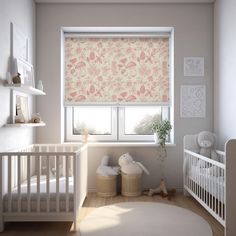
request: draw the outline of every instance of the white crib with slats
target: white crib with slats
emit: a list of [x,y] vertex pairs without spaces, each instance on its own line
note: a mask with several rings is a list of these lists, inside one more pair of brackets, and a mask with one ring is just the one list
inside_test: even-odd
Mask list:
[[83,146],[62,144],[41,144],[39,145],[32,145],[16,150],[8,152],[0,153],[0,168],[2,172],[0,176],[0,230],[3,231],[5,222],[20,221],[73,221],[75,230],[77,228],[76,223],[80,209],[87,194],[87,147]]
[[216,151],[220,161],[218,162],[203,156],[197,153],[199,148],[196,142],[196,135],[186,135],[184,138],[184,160],[183,164],[184,182],[184,189],[185,195],[191,194],[203,207],[225,227],[225,236],[232,236],[236,235],[236,226],[234,222],[236,215],[236,206],[235,202],[236,192],[236,186],[234,183],[236,176],[236,140],[233,139],[228,141],[225,146],[225,152]]

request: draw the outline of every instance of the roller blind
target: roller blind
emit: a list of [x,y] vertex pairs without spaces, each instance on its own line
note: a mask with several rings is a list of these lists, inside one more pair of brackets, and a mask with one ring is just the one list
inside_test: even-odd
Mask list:
[[169,65],[169,37],[150,37],[145,37],[86,37],[65,37],[64,44],[64,101],[66,105],[71,104],[95,104],[99,103],[104,104],[127,104],[125,103],[137,104],[142,103],[169,104],[170,98]]

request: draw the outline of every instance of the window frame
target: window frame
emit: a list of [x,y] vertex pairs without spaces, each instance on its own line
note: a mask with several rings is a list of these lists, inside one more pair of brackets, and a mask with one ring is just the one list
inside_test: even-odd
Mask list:
[[[155,106],[168,107],[168,119],[171,123],[173,128],[172,129],[169,136],[168,142],[174,143],[174,75],[174,27],[62,27],[61,35],[62,37],[61,45],[62,47],[61,60],[62,88],[64,87],[64,52],[63,54],[64,46],[64,40],[65,34],[70,35],[74,35],[78,34],[82,37],[87,37],[87,35],[96,35],[99,37],[110,37],[111,35],[120,37],[123,36],[129,36],[129,34],[138,36],[142,37],[151,36],[160,37],[168,35],[169,37],[169,77],[170,101],[169,105],[163,105],[159,104]],[[122,107],[117,104],[111,104],[112,108],[112,129],[114,132],[110,135],[99,135],[93,136],[89,135],[88,140],[89,141],[101,142],[105,141],[116,142],[131,142],[129,141],[137,142],[150,142],[154,141],[153,135],[124,135],[123,129],[120,121],[122,113]],[[73,116],[72,108],[73,104],[68,105],[64,104],[62,106],[64,109],[64,115],[62,119],[62,127],[64,126],[64,142],[76,141],[77,142],[82,140],[82,135],[73,135],[73,123],[72,114]],[[90,106],[101,106],[105,105],[97,104],[93,104]],[[151,104],[137,104],[137,106],[143,105],[148,106]],[[62,89],[62,98],[64,97]]]
[[[112,132],[111,135],[88,135],[88,141],[93,141],[91,142],[98,141],[117,141],[117,110],[115,107],[111,107],[111,124],[112,124],[111,128]],[[71,106],[67,106],[69,107],[65,107],[65,129],[65,133],[66,137],[65,138],[67,142],[70,141],[82,141],[82,136],[84,135],[77,135],[73,134],[73,107]],[[92,105],[91,108],[93,107]]]
[[[111,113],[112,133],[111,135],[89,135],[88,137],[88,141],[93,142],[105,141],[120,142],[149,142],[153,141],[153,134],[149,135],[129,135],[125,134],[125,108],[130,106],[111,106],[110,105],[112,114]],[[66,120],[65,124],[66,141],[82,141],[82,136],[84,135],[77,135],[73,134],[73,107],[70,106],[65,108]],[[162,119],[166,119],[170,120],[171,107],[167,106],[160,106],[162,110]],[[143,105],[143,107],[147,107],[147,105]],[[150,105],[154,108],[156,106]],[[134,105],[130,107],[135,107],[135,105]],[[170,141],[169,137],[167,141]],[[90,106],[91,108],[94,106]],[[101,106],[99,107],[103,107],[105,106]],[[140,107],[142,106],[138,106],[136,107]]]
[[[121,106],[123,107],[119,107],[119,122],[118,137],[118,141],[136,141],[143,142],[141,141],[147,142],[154,141],[153,134],[149,135],[127,134],[125,134],[125,108],[130,106]],[[168,106],[164,106],[158,105],[157,107],[161,107],[162,113],[162,120],[165,119],[171,120],[170,119],[170,107]],[[144,105],[142,106],[136,106],[137,107],[155,107],[154,105]],[[130,107],[136,107],[134,105]]]

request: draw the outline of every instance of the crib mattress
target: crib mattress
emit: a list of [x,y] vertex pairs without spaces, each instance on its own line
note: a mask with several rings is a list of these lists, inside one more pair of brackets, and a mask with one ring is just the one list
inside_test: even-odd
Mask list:
[[224,193],[225,183],[224,178],[223,176],[219,176],[207,175],[206,172],[206,168],[201,168],[201,171],[199,171],[199,168],[195,166],[192,166],[189,172],[189,178],[200,186],[208,192],[219,200],[223,202],[224,202]]
[[[48,200],[47,187],[46,176],[41,174],[40,179],[40,212],[47,212],[47,198]],[[51,178],[49,182],[49,211],[52,212],[56,211],[57,194],[56,193],[56,178]],[[30,182],[31,183],[30,188],[30,211],[36,212],[37,208],[37,176],[32,176]],[[59,211],[66,212],[66,184],[65,177],[61,177],[59,180]],[[20,194],[21,200],[21,212],[28,212],[27,185],[27,181],[23,181],[21,185],[21,196]],[[73,211],[73,199],[74,194],[73,183],[73,178],[69,176],[69,189],[68,193],[69,207],[69,211]],[[17,187],[12,190],[11,211],[14,212],[18,211],[18,201],[19,197],[17,191]],[[3,199],[4,205],[4,212],[8,212],[8,194],[6,194]]]

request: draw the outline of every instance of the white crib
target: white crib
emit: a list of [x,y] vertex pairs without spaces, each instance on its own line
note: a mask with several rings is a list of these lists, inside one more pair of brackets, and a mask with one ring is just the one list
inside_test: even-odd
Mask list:
[[220,161],[218,162],[198,154],[197,153],[199,148],[196,142],[196,135],[186,135],[184,138],[184,166],[183,170],[184,174],[184,190],[186,195],[190,194],[192,196],[213,216],[225,227],[225,236],[236,236],[236,226],[233,219],[236,217],[236,203],[234,203],[236,195],[236,186],[232,183],[235,181],[236,173],[236,140],[229,140],[225,146],[225,152],[217,151]]
[[8,152],[0,153],[0,169],[2,172],[0,176],[0,230],[3,231],[5,222],[21,221],[73,221],[75,231],[77,227],[76,223],[80,209],[87,194],[87,147],[83,146],[62,144],[42,144],[38,145],[34,145]]

